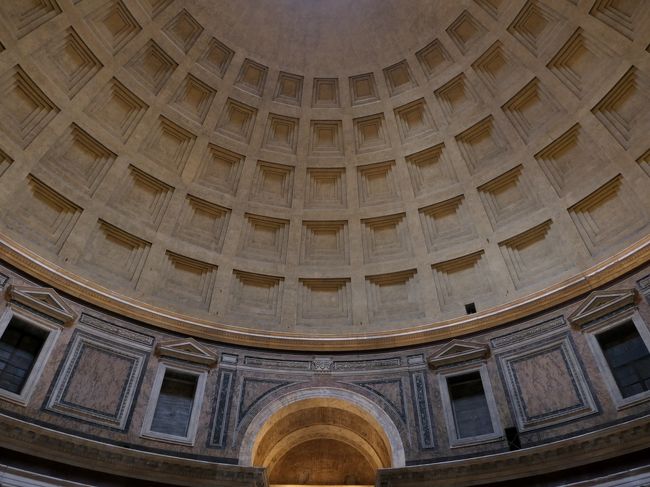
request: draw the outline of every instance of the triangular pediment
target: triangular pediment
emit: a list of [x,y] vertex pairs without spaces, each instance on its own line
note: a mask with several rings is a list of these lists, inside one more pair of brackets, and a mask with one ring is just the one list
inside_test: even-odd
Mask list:
[[569,322],[576,326],[580,326],[590,322],[635,302],[637,297],[635,289],[625,289],[621,290],[600,290],[592,292],[578,308],[568,318]]
[[428,362],[430,367],[436,368],[444,365],[478,359],[487,358],[489,354],[489,348],[486,344],[463,340],[453,340],[442,347],[429,357]]
[[157,353],[162,356],[167,356],[186,361],[207,365],[212,365],[216,363],[218,356],[206,347],[200,344],[195,340],[191,338],[183,338],[181,339],[176,339],[163,341],[158,344],[156,348]]
[[71,324],[76,318],[76,314],[54,289],[28,286],[9,286],[7,293],[8,301],[18,303],[27,308],[51,318],[64,324]]

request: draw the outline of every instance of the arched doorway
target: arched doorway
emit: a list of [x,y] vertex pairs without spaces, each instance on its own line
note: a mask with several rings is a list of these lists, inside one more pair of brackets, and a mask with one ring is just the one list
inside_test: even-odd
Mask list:
[[270,485],[281,485],[374,485],[377,469],[404,465],[404,451],[398,431],[386,413],[376,405],[362,396],[342,389],[322,388],[295,392],[277,399],[254,418],[243,439],[241,457],[242,463],[266,468]]

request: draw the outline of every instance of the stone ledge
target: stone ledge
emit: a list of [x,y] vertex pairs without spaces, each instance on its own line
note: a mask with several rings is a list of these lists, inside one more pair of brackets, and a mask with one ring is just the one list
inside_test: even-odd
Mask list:
[[485,456],[395,469],[379,470],[377,485],[381,487],[404,487],[431,486],[431,479],[435,478],[437,487],[449,486],[458,487],[489,484],[513,479],[529,477],[597,462],[641,450],[650,447],[650,415],[596,431],[570,438],[516,451]]
[[83,438],[26,422],[0,413],[0,435],[2,439],[3,447],[50,460],[102,472],[156,482],[171,483],[181,486],[196,487],[213,487],[217,484],[221,487],[268,487],[265,471],[261,468],[237,466],[177,457],[131,449]]

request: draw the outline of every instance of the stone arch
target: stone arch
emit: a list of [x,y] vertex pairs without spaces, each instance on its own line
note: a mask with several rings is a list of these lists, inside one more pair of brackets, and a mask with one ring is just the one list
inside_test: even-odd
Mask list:
[[334,446],[357,456],[362,464],[376,472],[377,468],[400,467],[405,465],[405,450],[399,430],[386,412],[378,405],[360,394],[342,388],[322,387],[292,391],[278,397],[265,406],[255,415],[245,431],[240,448],[240,464],[247,466],[258,466],[267,468],[270,476],[286,462],[288,457],[299,455],[301,449],[317,446],[315,442],[323,442],[320,451],[328,450],[324,446]]

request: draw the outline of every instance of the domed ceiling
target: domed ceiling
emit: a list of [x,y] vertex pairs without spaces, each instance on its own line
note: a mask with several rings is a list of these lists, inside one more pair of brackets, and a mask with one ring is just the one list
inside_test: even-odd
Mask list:
[[314,349],[386,347],[464,333],[548,308],[610,280],[648,259],[650,191],[650,2],[595,0],[470,0],[456,2],[423,0],[202,0],[15,0],[0,2],[0,255],[10,263],[62,291],[118,313],[189,334],[259,346]]

